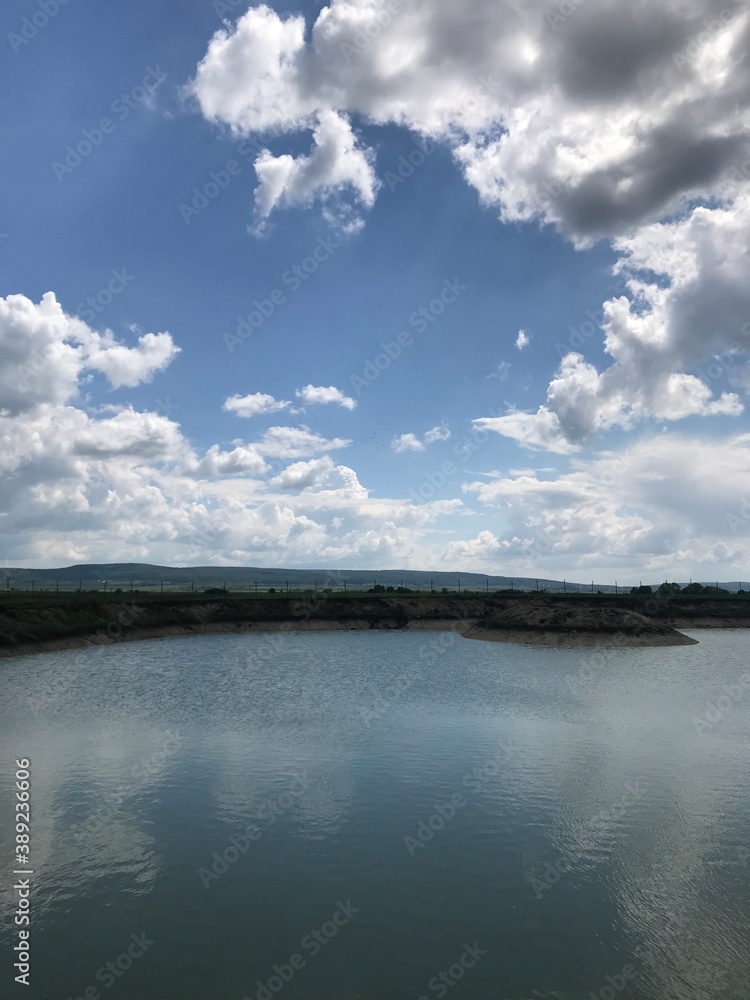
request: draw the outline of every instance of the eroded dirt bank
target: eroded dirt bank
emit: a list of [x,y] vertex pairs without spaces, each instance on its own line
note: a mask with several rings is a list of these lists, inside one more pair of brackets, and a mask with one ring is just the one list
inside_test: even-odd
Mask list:
[[678,633],[675,628],[750,628],[750,601],[740,599],[719,601],[653,601],[647,605],[629,598],[585,597],[566,598],[526,596],[513,598],[437,595],[433,597],[324,595],[307,598],[192,597],[187,595],[103,599],[85,595],[69,595],[64,601],[39,597],[33,600],[13,599],[4,606],[0,600],[0,656],[171,636],[251,631],[308,631],[394,629],[459,629],[469,637],[509,642],[533,642],[544,645],[577,646],[603,645],[622,646],[688,644],[696,641]]
[[524,642],[539,645],[573,648],[584,647],[620,648],[695,644],[697,640],[684,635],[669,624],[655,620],[632,610],[614,607],[584,606],[579,604],[559,605],[541,601],[528,601],[498,610],[462,632],[466,638],[500,642]]

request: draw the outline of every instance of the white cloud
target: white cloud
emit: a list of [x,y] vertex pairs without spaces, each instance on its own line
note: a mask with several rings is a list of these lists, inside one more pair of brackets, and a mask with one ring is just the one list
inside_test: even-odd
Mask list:
[[[485,205],[495,208],[503,222],[552,224],[581,248],[601,237],[612,239],[623,267],[634,271],[626,296],[606,303],[602,315],[606,348],[615,362],[601,373],[570,351],[537,414],[510,414],[497,420],[495,429],[519,440],[565,452],[607,427],[628,427],[648,417],[675,421],[689,415],[739,414],[742,405],[736,394],[707,392],[690,369],[734,339],[749,314],[743,270],[750,171],[750,12],[744,4],[693,0],[625,7],[617,0],[598,0],[562,14],[545,0],[494,5],[468,0],[459,9],[447,0],[389,10],[386,0],[331,0],[308,26],[301,16],[279,15],[268,7],[253,8],[214,36],[191,87],[204,115],[243,134],[266,131],[277,135],[318,127],[319,142],[310,158],[265,157],[269,172],[258,193],[262,217],[278,203],[309,204],[325,186],[321,178],[335,178],[335,191],[345,175],[367,205],[376,195],[370,160],[339,176],[339,155],[331,153],[323,169],[316,160],[323,148],[356,152],[346,117],[356,115],[371,125],[397,124],[446,144]],[[521,351],[530,339],[522,330],[516,344]]]
[[244,418],[250,418],[258,415],[274,413],[288,408],[291,404],[287,401],[276,400],[273,396],[259,392],[245,396],[236,395],[226,399],[223,405],[225,411],[234,413],[238,416]]
[[458,8],[448,0],[390,10],[387,0],[332,0],[308,27],[300,15],[279,15],[266,6],[251,8],[232,26],[216,32],[190,88],[207,119],[227,124],[238,133],[288,133],[311,127],[325,115],[358,115],[377,124],[393,123],[442,139],[453,148],[469,182],[507,221],[543,220],[584,241],[603,235],[615,235],[676,210],[688,198],[729,182],[748,132],[747,95],[750,78],[744,58],[748,44],[748,12],[744,5],[690,0],[625,8],[616,0],[582,5],[559,25],[552,23],[547,0],[528,0],[514,12],[510,5],[467,0]]
[[[9,564],[39,565],[86,561],[146,561],[185,564],[338,565],[428,567],[442,559],[444,566],[489,572],[607,579],[642,576],[653,578],[742,578],[750,559],[750,433],[714,441],[669,434],[644,439],[619,453],[605,452],[588,459],[572,457],[572,471],[522,470],[465,485],[466,495],[480,509],[470,510],[454,499],[419,505],[404,499],[371,497],[351,467],[334,463],[330,453],[349,444],[341,439],[328,439],[304,427],[273,427],[253,441],[235,441],[230,449],[215,444],[197,453],[176,422],[163,415],[114,406],[84,411],[71,403],[77,392],[67,369],[56,386],[43,366],[35,403],[0,412],[0,531]],[[71,324],[50,301],[52,320],[40,320],[44,337],[58,329],[57,344]],[[79,366],[78,379],[87,377],[78,340],[59,354]],[[16,302],[22,316],[40,319],[27,302]],[[3,350],[21,346],[6,331]],[[478,526],[465,538],[461,522]],[[445,429],[437,426],[431,436],[444,440]],[[29,356],[21,350],[15,374]]]
[[283,19],[264,4],[248,9],[233,28],[222,28],[213,35],[206,54],[198,67],[195,80],[189,89],[197,97],[204,115],[211,121],[229,123],[236,132],[246,133],[298,128],[308,122],[316,107],[316,101],[304,98],[299,59],[305,47],[305,22],[302,16],[293,16]]
[[528,345],[531,341],[531,337],[522,328],[518,334],[515,343],[516,348],[520,351],[523,351]]
[[136,347],[127,347],[119,343],[111,331],[96,332],[79,319],[65,313],[53,293],[47,292],[38,305],[21,294],[0,298],[0,413],[17,414],[31,410],[44,403],[63,404],[77,395],[79,378],[86,372],[98,371],[104,374],[113,388],[132,387],[150,380],[156,372],[163,370],[179,352],[168,333],[146,334],[140,337]]
[[584,579],[592,568],[608,574],[609,581],[632,574],[652,575],[652,579],[685,579],[702,571],[712,576],[717,561],[725,572],[742,576],[750,550],[750,436],[742,433],[718,442],[669,434],[642,440],[619,453],[605,452],[590,459],[574,460],[574,471],[562,474],[523,471],[506,476],[496,472],[489,481],[468,483],[464,489],[486,505],[501,512],[507,526],[503,534],[482,531],[475,539],[448,545],[444,558],[457,565],[474,554],[477,566],[513,566],[516,573],[538,574],[542,566],[551,575],[574,572]]
[[510,363],[506,361],[502,361],[498,363],[496,370],[486,377],[491,378],[497,378],[501,381],[507,381],[510,375],[510,371],[512,367]]
[[340,390],[333,386],[326,387],[308,385],[296,391],[295,395],[306,405],[315,405],[336,404],[346,409],[353,410],[357,404],[353,398],[347,396]]
[[428,445],[438,441],[445,441],[451,439],[451,433],[445,425],[442,424],[434,427],[425,434],[424,441],[426,445]]
[[409,451],[425,451],[425,445],[413,433],[409,432],[401,435],[393,439],[391,446],[396,453],[401,453]]
[[258,452],[267,457],[290,459],[303,458],[329,451],[348,447],[353,442],[342,438],[327,439],[304,426],[297,427],[277,426],[269,428],[255,444]]
[[285,468],[280,474],[269,480],[269,487],[283,490],[304,491],[337,491],[360,497],[367,497],[368,493],[360,484],[355,472],[346,466],[337,466],[328,455],[320,459],[314,459],[307,462],[297,462]]
[[629,297],[623,295],[605,302],[601,316],[606,348],[615,362],[601,373],[574,351],[565,356],[549,388],[546,403],[534,414],[509,414],[480,424],[525,444],[563,452],[576,448],[597,433],[614,427],[629,428],[647,417],[674,422],[690,416],[741,415],[743,404],[736,393],[713,389],[700,375],[691,372],[712,355],[724,353],[731,358],[746,355],[750,346],[750,286],[746,279],[746,239],[750,224],[750,194],[742,194],[731,208],[696,208],[680,220],[643,227],[636,234],[615,243],[624,256],[617,269],[626,271]]
[[398,453],[411,451],[415,452],[424,451],[429,445],[439,441],[445,441],[451,439],[451,433],[446,426],[442,424],[434,427],[426,433],[422,439],[410,432],[398,436],[392,440],[391,445],[392,449]]
[[[89,397],[86,411],[73,405],[90,353],[110,348],[77,318],[65,316],[52,295],[36,306],[19,295],[0,302],[0,353],[5,361],[0,382],[0,528],[6,560],[14,564],[43,565],[91,561],[147,561],[184,564],[338,565],[410,564],[435,521],[460,507],[460,500],[420,505],[401,499],[372,499],[352,468],[334,464],[328,453],[349,445],[347,439],[327,439],[306,427],[272,427],[252,442],[235,441],[230,449],[214,444],[198,453],[176,422],[166,416],[113,405],[96,408]],[[245,403],[244,412],[257,410],[257,398]],[[293,460],[285,469],[271,468],[280,461]]]
[[246,476],[259,476],[268,470],[268,465],[260,454],[251,446],[242,445],[234,448],[231,452],[222,451],[218,445],[213,445],[195,467],[194,475],[208,478],[239,475]]
[[168,333],[151,334],[147,333],[139,337],[137,347],[129,348],[117,343],[113,335],[109,331],[100,336],[98,344],[89,351],[86,361],[86,367],[103,373],[114,388],[133,387],[152,380],[154,374],[165,369],[179,352]]
[[[378,184],[373,167],[374,155],[372,150],[360,148],[347,118],[330,111],[322,111],[313,133],[314,149],[308,156],[294,157],[288,154],[274,156],[264,149],[254,164],[259,183],[255,193],[256,231],[263,232],[270,214],[277,208],[309,207],[316,201],[322,202],[328,220],[347,232],[354,232],[362,226],[362,218],[355,205],[369,208],[373,205]],[[342,195],[346,190],[354,194],[354,205],[347,203]]]
[[329,455],[319,459],[315,459],[305,462],[297,462],[286,467],[281,473],[270,480],[269,484],[272,488],[298,490],[319,487],[334,470],[335,466]]

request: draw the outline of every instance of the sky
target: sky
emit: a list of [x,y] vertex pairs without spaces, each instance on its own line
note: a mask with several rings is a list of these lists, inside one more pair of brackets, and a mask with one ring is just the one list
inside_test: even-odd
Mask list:
[[601,582],[750,579],[750,253],[750,9],[731,0],[505,0],[337,0],[248,6],[234,1],[5,0],[0,20],[0,557],[5,566],[51,567],[83,562],[448,570]]

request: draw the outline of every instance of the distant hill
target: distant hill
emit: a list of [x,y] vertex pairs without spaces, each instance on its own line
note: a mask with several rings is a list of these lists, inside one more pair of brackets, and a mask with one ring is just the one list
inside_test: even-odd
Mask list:
[[[151,587],[199,589],[225,586],[231,590],[250,590],[254,588],[301,589],[318,588],[342,589],[344,585],[352,589],[365,590],[376,585],[408,588],[417,590],[442,589],[457,590],[460,582],[461,590],[494,591],[506,589],[564,591],[590,591],[591,584],[564,583],[556,580],[485,575],[473,573],[437,572],[406,570],[343,570],[236,567],[171,567],[132,563],[84,564],[55,569],[6,568],[0,571],[1,584],[15,589],[45,589],[59,585],[60,589],[102,589],[106,580],[107,590],[119,587],[125,589]],[[615,587],[596,584],[595,589],[613,593]]]
[[[366,590],[376,585],[429,591],[431,586],[436,590],[465,590],[494,592],[509,589],[557,592],[591,592],[592,584],[539,578],[494,576],[473,573],[402,570],[343,570],[242,567],[172,567],[133,563],[85,564],[54,569],[0,568],[0,588],[21,589],[53,589],[67,590],[86,589],[114,589],[163,588],[167,590],[204,589],[215,586],[235,591],[273,588],[286,590],[319,589],[341,589]],[[594,590],[614,594],[615,586],[594,581]],[[718,585],[733,594],[740,588],[740,582],[722,583]],[[746,580],[742,587],[747,590],[750,585]],[[620,586],[618,591],[623,592],[630,589]]]

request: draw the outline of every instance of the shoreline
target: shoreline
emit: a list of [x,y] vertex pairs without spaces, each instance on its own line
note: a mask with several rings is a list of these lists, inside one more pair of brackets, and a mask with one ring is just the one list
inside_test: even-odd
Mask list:
[[[364,620],[323,620],[304,622],[208,623],[192,626],[165,626],[157,628],[133,630],[116,637],[73,636],[0,648],[0,659],[79,649],[107,648],[124,643],[189,637],[203,635],[343,632],[360,631],[383,632],[408,632],[459,631],[463,638],[497,643],[531,645],[544,648],[585,649],[590,648],[623,649],[698,644],[698,640],[679,632],[682,638],[677,642],[665,637],[652,637],[649,641],[624,633],[578,634],[532,630],[499,630],[480,636],[465,633],[477,628],[476,620],[431,619],[408,622],[405,626],[395,620],[381,622],[376,625]],[[739,625],[735,622],[718,623],[711,621],[685,623],[682,627],[694,631],[709,629],[728,629],[743,630],[750,627],[750,623]]]
[[298,633],[362,631],[389,632],[459,631],[464,626],[475,624],[472,620],[460,621],[453,619],[431,619],[411,622],[404,625],[393,619],[373,624],[365,620],[316,620],[306,621],[225,623],[207,623],[190,626],[163,626],[155,628],[134,630],[118,636],[70,636],[0,648],[0,660],[14,657],[78,649],[107,648],[124,643],[175,638],[182,638],[200,635],[246,635],[256,633]]
[[85,595],[81,599],[58,601],[49,597],[0,605],[0,658],[192,635],[348,631],[459,631],[463,637],[495,642],[518,643],[549,648],[628,648],[693,644],[697,641],[677,630],[750,628],[750,601],[669,602],[647,608],[630,599],[586,598],[495,597],[440,595],[428,597],[367,595],[346,598],[340,595],[258,599],[202,597],[194,600],[183,597],[104,600]]
[[463,634],[464,638],[488,642],[531,645],[550,648],[571,649],[596,648],[603,649],[625,649],[696,645],[699,641],[678,631],[667,635],[640,636],[627,633],[622,631],[581,633],[544,630],[538,632],[521,630],[498,630],[474,628]]

